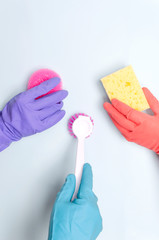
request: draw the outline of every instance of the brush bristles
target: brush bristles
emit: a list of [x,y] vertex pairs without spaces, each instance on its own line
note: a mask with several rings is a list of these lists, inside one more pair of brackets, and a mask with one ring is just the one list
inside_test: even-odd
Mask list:
[[94,125],[94,122],[92,118],[86,114],[82,113],[77,113],[79,114],[75,114],[69,119],[68,124],[68,128],[70,135],[74,137],[75,139],[76,137],[76,136],[73,132],[72,127],[75,120],[80,116],[85,116],[89,117],[93,125]]

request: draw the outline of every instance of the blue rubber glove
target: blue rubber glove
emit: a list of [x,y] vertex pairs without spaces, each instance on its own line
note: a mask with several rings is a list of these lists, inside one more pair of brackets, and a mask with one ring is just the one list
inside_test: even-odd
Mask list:
[[72,203],[71,201],[75,188],[75,176],[71,173],[66,179],[66,181],[61,190],[58,194],[55,202],[50,221],[49,240],[95,240],[99,234],[102,230],[102,219],[98,207],[97,202],[97,198],[92,191],[93,179],[91,167],[89,164],[85,164],[83,169],[83,173],[80,188],[76,199]]
[[0,111],[0,151],[1,151],[10,145],[11,142],[20,140],[21,138],[37,133],[41,132],[49,128],[54,125],[62,119],[65,115],[65,111],[61,110],[63,106],[62,100],[68,95],[68,92],[64,90],[61,90],[48,95],[36,100],[36,98],[42,95],[47,93],[56,86],[60,83],[60,79],[56,77],[46,81],[35,87],[31,89],[21,93],[16,96],[8,102],[2,111]]

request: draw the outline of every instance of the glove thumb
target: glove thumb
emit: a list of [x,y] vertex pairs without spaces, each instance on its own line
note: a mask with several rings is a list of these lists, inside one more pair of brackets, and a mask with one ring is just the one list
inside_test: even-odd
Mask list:
[[145,88],[142,88],[146,98],[151,109],[155,114],[159,114],[159,102],[153,95],[149,90],[150,89],[148,89],[144,87]]

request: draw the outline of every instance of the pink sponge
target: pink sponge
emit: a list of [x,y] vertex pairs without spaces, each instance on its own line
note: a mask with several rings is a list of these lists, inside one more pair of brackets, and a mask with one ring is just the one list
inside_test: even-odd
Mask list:
[[[41,69],[39,70],[38,70],[32,74],[30,78],[28,83],[28,87],[26,88],[30,89],[40,84],[45,81],[55,77],[57,77],[61,79],[59,75],[55,72],[51,70],[47,69]],[[57,91],[62,89],[62,82],[60,82],[57,86],[50,91],[48,93],[41,96],[40,97],[44,96]]]

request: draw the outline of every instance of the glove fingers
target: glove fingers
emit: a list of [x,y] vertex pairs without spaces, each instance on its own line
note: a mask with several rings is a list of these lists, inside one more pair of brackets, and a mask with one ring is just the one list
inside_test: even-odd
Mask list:
[[96,202],[97,200],[97,199],[92,191],[93,185],[93,178],[92,169],[90,165],[91,164],[85,163],[87,164],[84,164],[82,176],[81,182],[77,196],[77,198],[82,199],[95,198]]
[[105,109],[109,114],[110,115],[116,120],[116,122],[124,128],[130,131],[133,131],[136,125],[134,122],[128,120],[123,114],[124,113],[119,112],[116,108],[109,103],[105,102],[107,103],[104,103],[104,107]]
[[67,97],[68,93],[66,90],[61,90],[56,92],[55,92],[51,94],[45,96],[39,99],[35,100],[33,106],[35,110],[40,110],[47,107],[51,107],[52,105],[60,102],[65,98]]
[[159,102],[153,95],[149,90],[150,89],[148,89],[144,87],[143,90],[143,91],[148,102],[152,111],[156,114],[158,114],[159,112]]
[[29,100],[33,100],[38,97],[42,95],[47,93],[58,85],[60,82],[61,81],[60,78],[56,77],[43,82],[37,86],[33,87],[33,88],[26,91],[26,96]]
[[39,116],[40,120],[43,120],[47,118],[52,115],[59,110],[61,110],[61,109],[63,106],[63,102],[59,102],[61,103],[54,104],[53,106],[42,109],[39,111]]
[[71,199],[72,199],[75,188],[76,182],[75,175],[71,174],[70,173],[67,177],[65,182],[62,188],[61,187],[61,191],[58,194],[57,199],[56,197],[56,201],[71,201]]
[[126,139],[127,139],[130,133],[130,132],[121,126],[113,119],[111,115],[109,115],[112,121],[116,127]]
[[42,127],[43,129],[40,130],[45,130],[51,127],[57,123],[64,117],[65,113],[65,112],[64,110],[60,110],[58,111],[52,115],[42,121]]
[[133,122],[137,124],[140,124],[142,121],[143,123],[143,121],[147,115],[146,115],[143,113],[136,110],[135,110],[124,103],[116,99],[112,99],[112,105],[121,113],[126,116],[126,118]]

